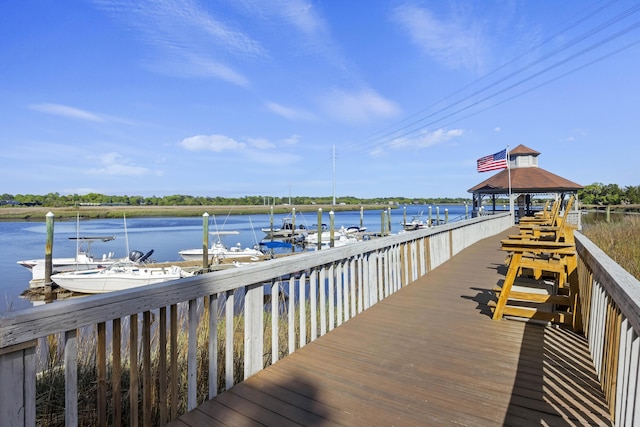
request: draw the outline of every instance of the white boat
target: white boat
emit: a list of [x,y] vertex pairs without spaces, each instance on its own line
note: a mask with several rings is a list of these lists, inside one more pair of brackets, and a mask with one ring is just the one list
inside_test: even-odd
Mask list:
[[97,294],[151,285],[194,275],[175,265],[168,267],[148,267],[143,264],[138,264],[129,262],[113,264],[105,268],[87,270],[63,272],[51,276],[52,281],[57,285],[67,290],[80,293]]
[[[346,228],[343,226],[339,229],[334,231],[334,242],[333,246],[336,247],[342,246],[353,243],[356,243],[360,240],[358,235],[367,228],[353,227]],[[324,231],[320,233],[321,242],[322,248],[330,247],[331,231]],[[312,246],[317,246],[318,242],[318,233],[305,235],[305,244]]]
[[303,237],[307,234],[312,233],[316,230],[312,229],[308,229],[302,224],[299,225],[294,229],[293,219],[290,217],[283,218],[281,227],[277,228],[266,227],[261,229],[265,234],[267,238],[280,239],[287,239]]
[[415,215],[410,221],[402,222],[401,223],[403,229],[408,231],[417,230],[421,229],[426,228],[429,226],[428,221],[426,223],[422,218],[422,211],[419,215]]
[[[218,236],[218,240],[214,242],[208,250],[208,256],[210,260],[216,260],[244,258],[255,258],[264,256],[264,253],[258,249],[254,248],[243,248],[239,242],[236,246],[228,247],[221,242],[220,236],[225,235],[236,235],[240,233],[237,231],[219,231],[210,233],[210,234]],[[198,261],[203,259],[203,248],[191,249],[182,250],[178,252],[184,261]]]
[[[86,270],[109,266],[114,263],[128,260],[135,261],[146,255],[138,251],[132,251],[128,257],[118,258],[114,258],[114,252],[110,252],[99,257],[94,256],[91,252],[91,246],[92,242],[99,241],[106,242],[114,240],[116,236],[85,236],[81,237],[70,237],[69,240],[76,240],[78,244],[75,257],[52,258],[52,273],[80,270]],[[40,259],[30,259],[17,261],[18,264],[30,270],[32,274],[32,281],[43,280],[45,277],[45,258]],[[149,252],[144,259],[150,255]]]

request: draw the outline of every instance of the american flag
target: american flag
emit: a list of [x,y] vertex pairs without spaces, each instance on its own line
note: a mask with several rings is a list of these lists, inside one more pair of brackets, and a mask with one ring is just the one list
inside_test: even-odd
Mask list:
[[477,160],[477,172],[485,172],[494,170],[503,169],[508,167],[506,155],[506,149],[491,155],[485,156]]

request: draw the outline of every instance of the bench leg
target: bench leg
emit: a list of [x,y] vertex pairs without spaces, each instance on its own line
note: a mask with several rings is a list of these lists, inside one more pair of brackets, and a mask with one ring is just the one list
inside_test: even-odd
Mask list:
[[518,252],[514,252],[512,256],[502,289],[493,315],[493,320],[501,320],[509,297],[510,292],[518,272],[520,262],[522,258],[522,253]]

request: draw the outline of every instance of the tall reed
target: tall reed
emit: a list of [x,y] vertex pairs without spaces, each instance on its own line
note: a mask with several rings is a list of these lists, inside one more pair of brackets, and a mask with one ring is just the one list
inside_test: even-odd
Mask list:
[[632,275],[640,280],[640,217],[628,215],[624,215],[619,221],[609,222],[601,221],[584,225],[583,233],[609,256]]
[[[38,376],[36,382],[37,399],[36,404],[37,426],[63,426],[65,422],[65,378],[63,358],[64,336],[52,335],[40,341],[38,348]],[[96,356],[97,340],[96,327],[86,327],[78,332],[78,425],[96,425],[98,421],[96,412],[98,389],[98,380]],[[197,400],[199,404],[208,398],[209,357],[208,352],[209,326],[209,311],[205,309],[205,303],[201,299],[198,305],[197,342]],[[178,385],[178,415],[187,411],[188,339],[188,312],[184,303],[178,307],[177,359]],[[151,360],[152,382],[152,424],[158,426],[160,418],[159,394],[169,395],[169,390],[160,390],[160,358],[167,358],[171,351],[169,342],[165,355],[159,351],[158,313],[152,312]],[[131,343],[128,338],[129,318],[125,318],[122,323],[124,344],[121,349],[120,410],[123,425],[128,425],[131,415],[129,403],[131,386],[131,370],[129,354]],[[234,346],[233,359],[234,384],[244,380],[244,315],[241,311],[234,316],[233,337]],[[218,312],[217,333],[217,357],[218,361],[217,392],[225,391],[225,336],[226,330],[225,317]],[[278,359],[288,354],[288,320],[287,305],[283,299],[278,319]],[[107,345],[107,374],[107,417],[109,424],[114,424],[113,391],[111,386],[114,372],[112,345]],[[271,352],[271,311],[264,311],[264,366],[271,365],[273,358]],[[141,408],[143,388],[142,378],[139,374],[136,400]],[[142,373],[142,346],[138,342],[137,353],[137,371]],[[295,341],[299,342],[299,315],[296,311]],[[111,337],[113,332],[109,323],[106,334]],[[170,376],[171,367],[168,362],[166,376]],[[140,410],[138,418],[143,417]]]

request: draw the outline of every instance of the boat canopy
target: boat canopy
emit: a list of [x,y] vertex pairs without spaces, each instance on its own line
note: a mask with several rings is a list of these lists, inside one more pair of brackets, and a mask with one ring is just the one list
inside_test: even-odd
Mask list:
[[106,242],[114,240],[117,237],[113,236],[81,236],[79,237],[69,237],[70,240],[94,241],[98,241]]

